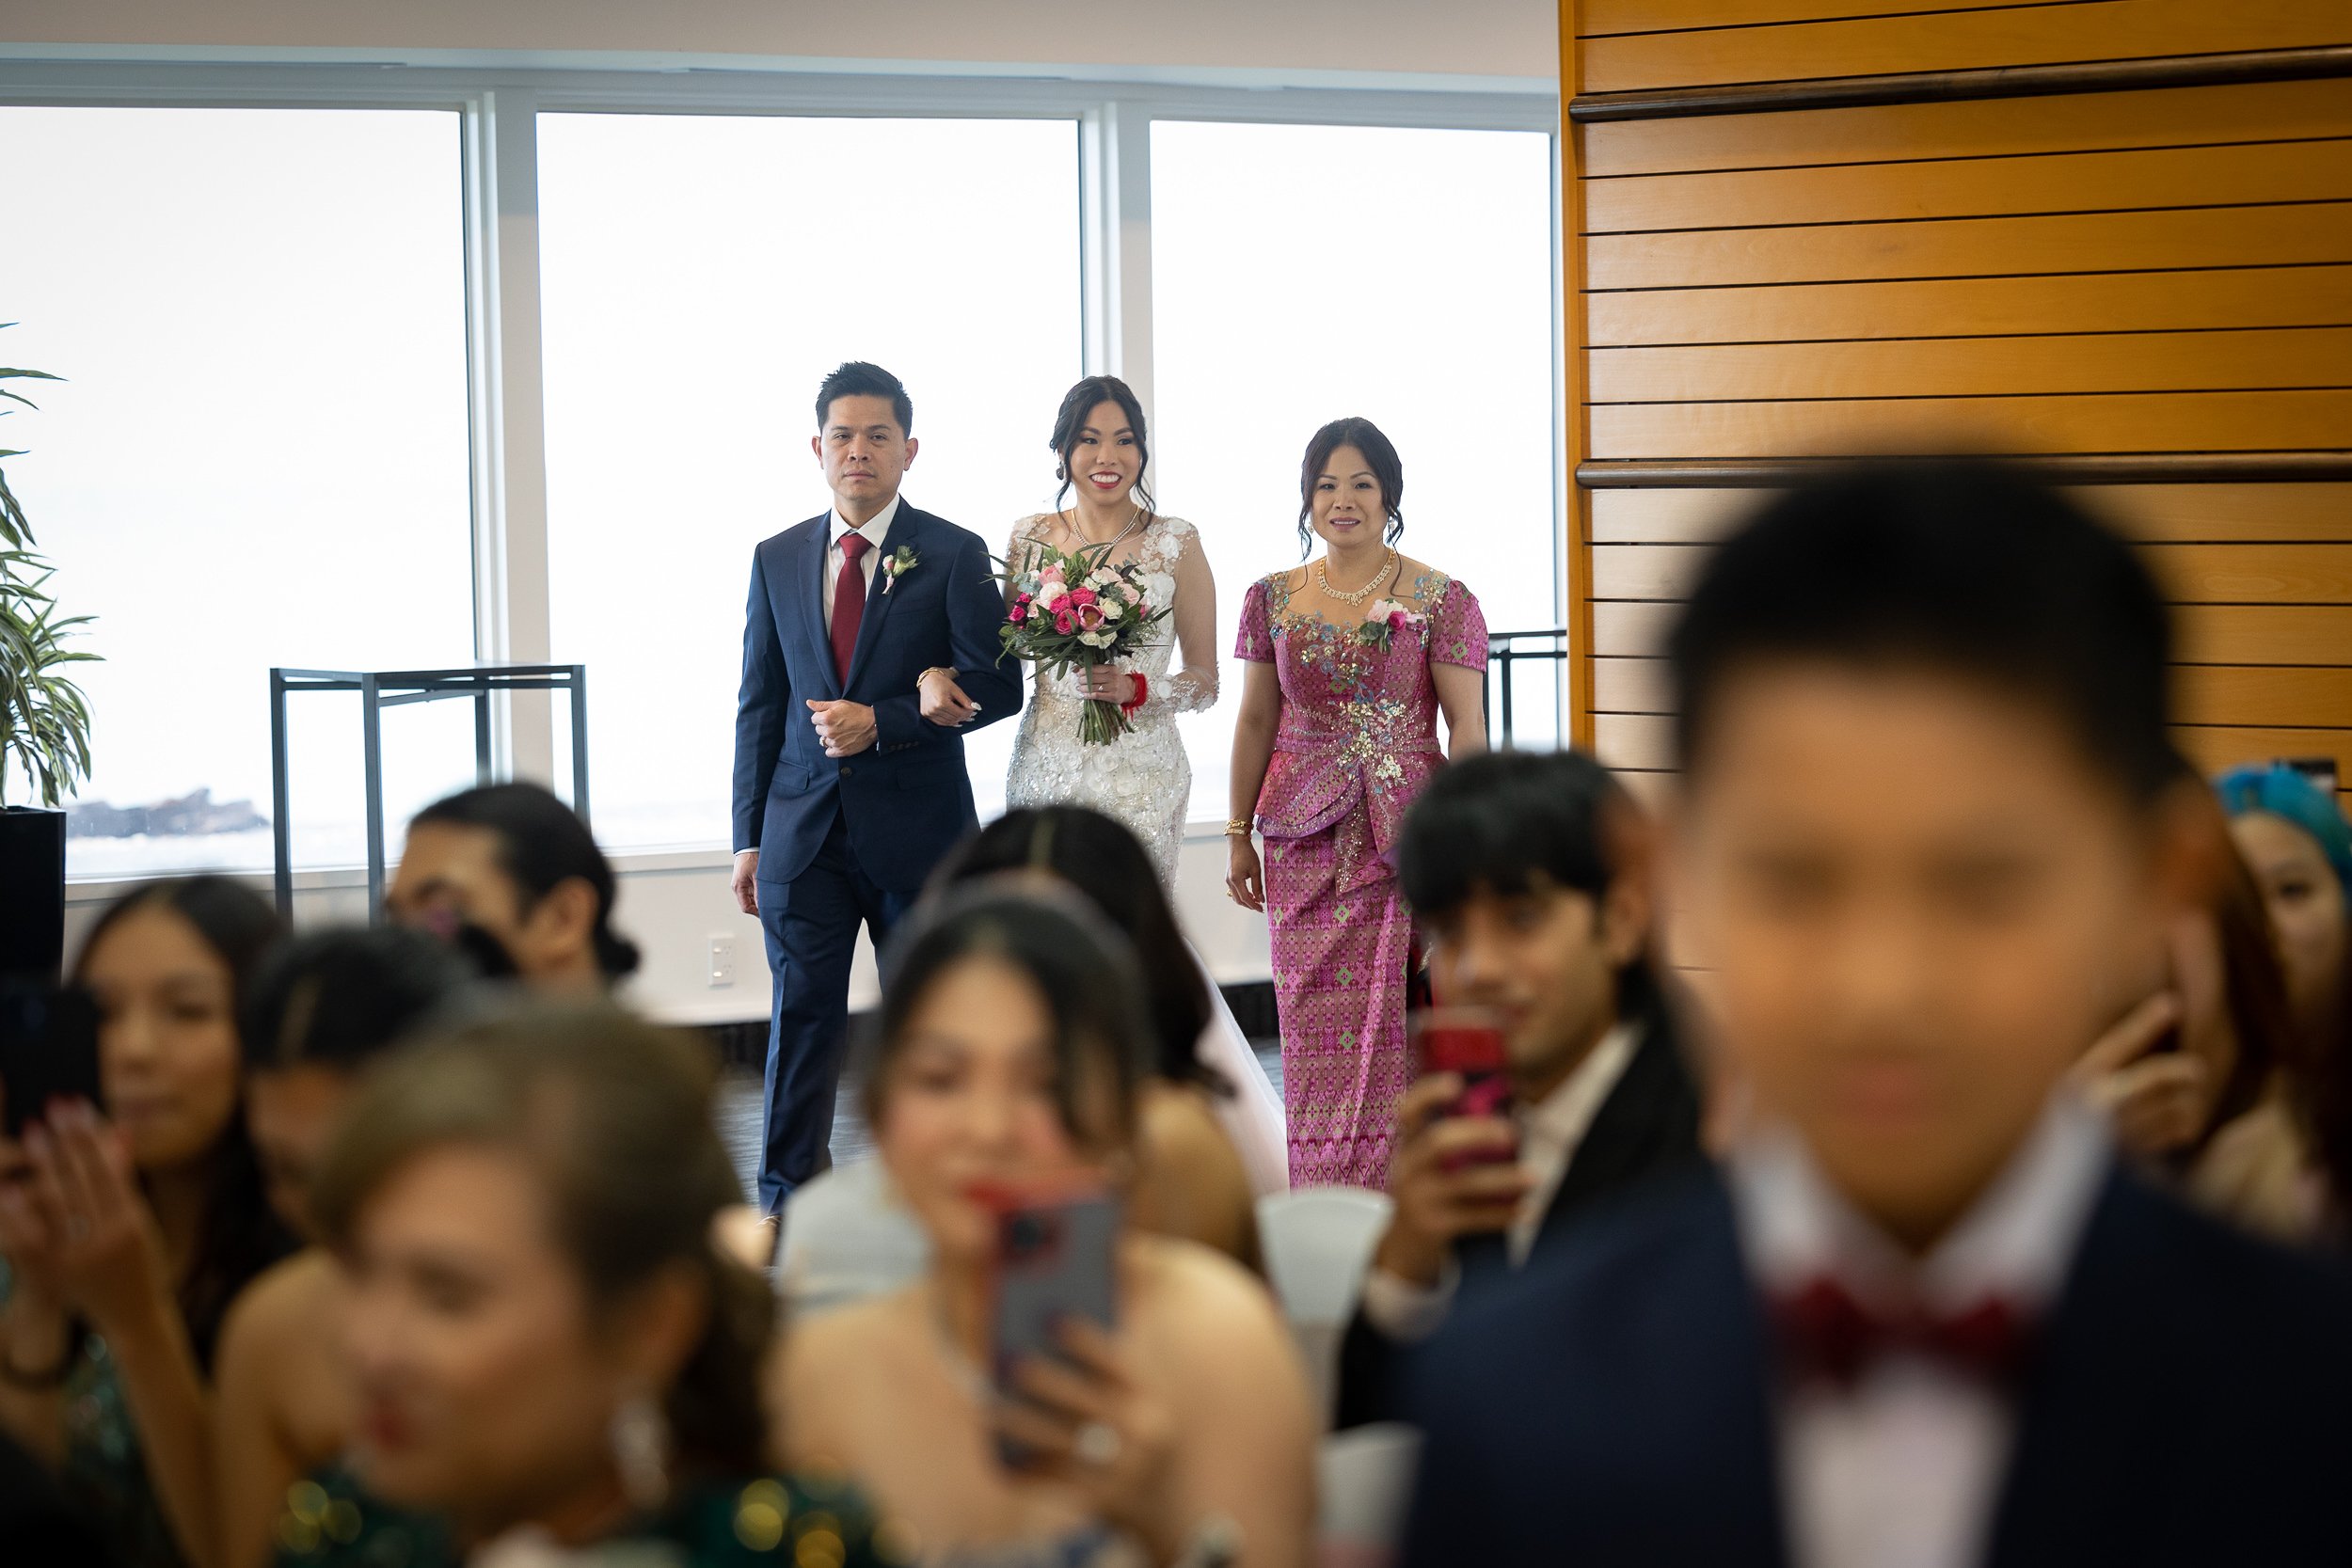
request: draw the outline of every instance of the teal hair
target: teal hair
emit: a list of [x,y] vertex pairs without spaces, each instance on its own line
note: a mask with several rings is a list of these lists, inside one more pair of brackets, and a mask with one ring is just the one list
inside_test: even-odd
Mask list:
[[2301,771],[2283,764],[2244,766],[2226,772],[2215,781],[2216,792],[2232,817],[2259,812],[2282,818],[2303,831],[2317,843],[2339,881],[2348,904],[2352,904],[2352,828],[2330,795]]

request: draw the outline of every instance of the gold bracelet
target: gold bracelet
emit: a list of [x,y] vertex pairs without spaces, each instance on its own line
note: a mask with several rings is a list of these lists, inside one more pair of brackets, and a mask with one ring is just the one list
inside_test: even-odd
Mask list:
[[944,673],[952,681],[956,678],[957,673],[952,667],[930,667],[918,673],[917,684],[918,692],[924,680],[933,673]]
[[1237,818],[1229,820],[1225,830],[1226,836],[1232,837],[1236,836],[1247,837],[1250,835],[1253,830],[1252,821],[1248,818]]

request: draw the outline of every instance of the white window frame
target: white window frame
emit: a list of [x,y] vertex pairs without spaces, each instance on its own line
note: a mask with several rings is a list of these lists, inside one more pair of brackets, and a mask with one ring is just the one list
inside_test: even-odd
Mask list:
[[[118,63],[0,58],[0,105],[434,108],[461,114],[476,659],[532,662],[551,660],[546,454],[540,326],[536,118],[540,111],[907,118],[1069,119],[1078,126],[1083,369],[1122,376],[1152,410],[1152,135],[1156,119],[1545,132],[1552,140],[1552,277],[1561,276],[1560,98],[1548,83],[1525,89],[1446,90],[1333,73],[1210,72],[1196,82],[1091,80],[948,72],[891,74],[824,71],[535,70],[365,63],[235,64],[168,58]],[[495,766],[513,776],[555,781],[553,711],[544,692],[501,698],[493,730]],[[1579,417],[1560,378],[1561,299],[1553,293],[1555,620],[1566,625],[1569,498],[1563,420]],[[689,870],[726,864],[725,849],[614,854],[621,873]],[[296,874],[297,888],[346,888],[357,874],[333,867]],[[143,879],[75,882],[74,903],[89,902]],[[1569,733],[1564,678],[1558,733]],[[1222,824],[1194,824],[1212,837]]]

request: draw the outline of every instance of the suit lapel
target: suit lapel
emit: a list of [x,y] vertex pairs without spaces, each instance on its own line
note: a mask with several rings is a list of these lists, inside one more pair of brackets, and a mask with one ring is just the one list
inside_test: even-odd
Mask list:
[[1655,1020],[1645,1025],[1634,1054],[1573,1153],[1539,1229],[1545,1239],[1596,1200],[1630,1184],[1643,1176],[1696,1153],[1696,1097],[1669,1030]]
[[821,672],[823,696],[828,700],[836,700],[842,695],[826,630],[824,609],[824,577],[830,542],[830,514],[813,520],[801,540],[799,559],[796,562],[794,591],[799,598],[799,621],[814,668]]
[[867,594],[847,680],[843,684],[844,692],[853,689],[873,648],[878,644],[893,596],[890,575],[884,564],[902,546],[920,550],[916,543],[919,513],[902,501],[877,556],[875,574],[867,585]]

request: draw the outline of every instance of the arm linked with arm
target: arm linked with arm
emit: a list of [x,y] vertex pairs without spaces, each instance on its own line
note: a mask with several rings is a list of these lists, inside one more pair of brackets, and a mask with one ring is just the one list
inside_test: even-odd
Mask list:
[[761,561],[755,552],[751,576],[737,718],[732,807],[732,848],[737,852],[758,848],[766,801],[784,743],[791,699],[790,676],[783,657]]
[[[961,535],[947,568],[952,575],[944,594],[949,632],[949,664],[961,688],[980,711],[962,729],[976,729],[1017,713],[1022,704],[1022,677],[1018,666],[998,663],[1001,643],[998,634],[1006,607],[983,545],[976,536]],[[918,743],[929,721],[921,717],[919,693],[912,691],[881,699],[873,705],[881,748],[891,751]]]

